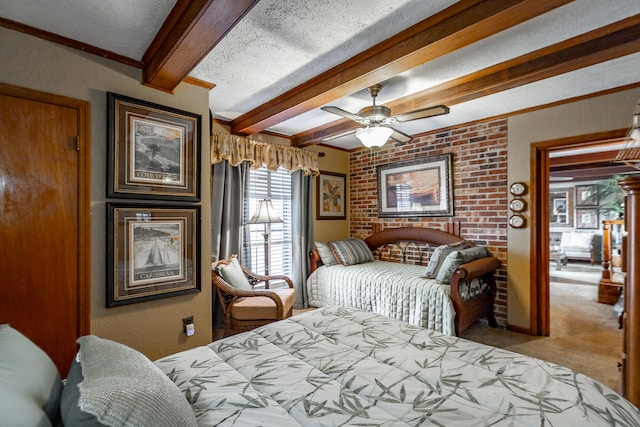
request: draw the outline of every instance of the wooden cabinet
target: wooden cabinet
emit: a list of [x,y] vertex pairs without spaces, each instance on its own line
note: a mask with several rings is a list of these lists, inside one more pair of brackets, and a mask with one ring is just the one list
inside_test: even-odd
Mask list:
[[625,191],[625,228],[627,233],[624,252],[626,272],[624,287],[623,342],[622,367],[622,380],[621,387],[623,395],[636,406],[640,406],[640,176],[631,176],[617,180],[620,188]]

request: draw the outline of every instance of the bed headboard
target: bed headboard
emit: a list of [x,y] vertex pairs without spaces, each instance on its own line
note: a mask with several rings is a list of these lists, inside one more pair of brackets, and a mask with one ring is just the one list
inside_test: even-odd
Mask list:
[[464,240],[459,236],[439,230],[430,228],[414,227],[400,227],[383,230],[373,234],[364,240],[372,251],[378,251],[378,258],[382,260],[410,263],[425,264],[432,249],[438,246],[458,242]]
[[[387,258],[401,258],[400,262],[407,262],[408,259],[415,263],[422,264],[426,261],[425,256],[431,248],[464,240],[462,237],[443,231],[431,228],[415,227],[397,227],[383,230],[373,234],[365,239],[365,242],[372,251],[385,249],[392,246],[400,252],[399,257],[388,254]],[[310,252],[311,268],[312,272],[322,263],[316,248]]]

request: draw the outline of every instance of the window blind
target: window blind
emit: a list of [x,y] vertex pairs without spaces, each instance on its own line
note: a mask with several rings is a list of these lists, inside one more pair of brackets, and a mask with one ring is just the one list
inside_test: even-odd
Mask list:
[[284,275],[291,276],[292,270],[292,252],[291,215],[292,211],[291,190],[291,173],[285,169],[280,168],[276,171],[270,171],[265,168],[255,170],[250,170],[249,179],[246,183],[244,205],[243,264],[252,271],[258,274],[264,274],[265,270],[264,243],[264,224],[258,224],[248,225],[248,221],[256,211],[259,201],[263,199],[270,199],[276,212],[284,222],[271,224],[270,240],[269,269],[271,275]]

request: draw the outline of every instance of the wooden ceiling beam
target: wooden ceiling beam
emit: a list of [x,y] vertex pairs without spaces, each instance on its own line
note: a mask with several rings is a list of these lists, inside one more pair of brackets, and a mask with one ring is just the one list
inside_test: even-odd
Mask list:
[[[496,65],[385,104],[396,115],[437,104],[445,104],[449,106],[469,101],[593,65],[640,51],[640,14],[618,22]],[[353,121],[342,119],[292,136],[292,144],[299,147],[314,144],[350,129],[356,129],[360,126]]]
[[548,0],[543,2],[535,0],[462,0],[448,8],[357,55],[347,61],[239,117],[232,121],[231,134],[252,134],[377,83],[410,69],[492,35],[570,2],[572,0]]
[[171,92],[206,55],[246,14],[259,0],[178,0],[161,28],[145,53],[142,60],[143,66],[143,84],[160,90]]

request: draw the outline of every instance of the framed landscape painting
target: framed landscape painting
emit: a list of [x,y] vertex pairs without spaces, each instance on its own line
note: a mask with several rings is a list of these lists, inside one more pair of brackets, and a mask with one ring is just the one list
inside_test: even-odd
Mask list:
[[200,184],[199,176],[201,115],[195,114],[108,92],[107,96],[108,108],[108,157],[107,178],[108,184],[107,197],[193,201],[200,201]]
[[453,187],[452,164],[453,154],[446,154],[378,166],[377,171],[378,199],[378,217],[416,217],[439,216],[453,216]]
[[339,173],[320,171],[317,181],[316,195],[317,217],[318,220],[342,220],[346,219],[346,211],[345,206],[346,194],[346,175]]
[[200,206],[160,206],[154,205],[107,203],[108,244],[107,257],[107,308],[139,302],[197,292],[201,289],[199,277],[200,267]]

